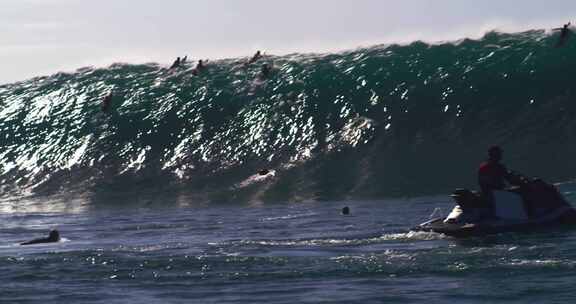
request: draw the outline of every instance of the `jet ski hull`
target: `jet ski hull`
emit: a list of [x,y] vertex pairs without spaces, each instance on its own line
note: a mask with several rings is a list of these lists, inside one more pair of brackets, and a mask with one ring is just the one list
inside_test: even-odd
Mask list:
[[423,223],[411,230],[415,231],[435,232],[455,237],[466,237],[479,236],[511,232],[534,232],[555,227],[570,225],[576,225],[576,210],[571,207],[565,207],[539,218],[524,220],[502,220],[496,219],[481,221],[477,223],[467,223],[463,224],[455,223],[445,223],[443,218],[439,218]]

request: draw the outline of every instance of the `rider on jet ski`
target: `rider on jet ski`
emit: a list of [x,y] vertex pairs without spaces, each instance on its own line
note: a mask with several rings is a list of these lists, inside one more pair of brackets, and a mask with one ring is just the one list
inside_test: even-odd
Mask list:
[[[467,236],[491,234],[503,232],[528,231],[550,226],[568,224],[576,224],[576,210],[564,198],[555,186],[537,178],[527,178],[509,171],[500,162],[502,158],[502,148],[493,145],[488,151],[488,160],[482,163],[478,171],[478,181],[482,192],[478,193],[465,189],[456,189],[450,196],[456,201],[456,205],[447,217],[433,219],[421,224],[412,230],[417,231],[430,231],[455,236]],[[507,182],[513,187],[506,187]]]
[[518,185],[522,183],[521,178],[507,169],[501,162],[503,150],[498,146],[491,146],[488,150],[488,159],[480,165],[478,172],[478,181],[481,191],[481,195],[488,208],[493,209],[494,199],[493,190],[505,190],[507,182],[512,185]]
[[481,164],[478,171],[478,182],[481,190],[484,195],[490,195],[493,190],[505,190],[505,182],[514,183],[514,178],[511,172],[502,164],[500,162],[502,158],[502,149],[498,146],[493,146],[488,149],[488,160]]

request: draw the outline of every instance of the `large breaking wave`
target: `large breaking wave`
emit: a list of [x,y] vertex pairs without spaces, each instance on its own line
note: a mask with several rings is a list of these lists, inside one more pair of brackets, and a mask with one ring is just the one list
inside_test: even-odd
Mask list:
[[[243,66],[245,59],[210,61],[205,72],[195,77],[191,65],[173,71],[156,64],[131,65],[115,64],[107,68],[82,68],[73,73],[60,73],[0,87],[0,182],[4,196],[25,193],[44,195],[65,192],[104,194],[116,193],[187,194],[199,201],[281,201],[363,199],[442,193],[458,186],[473,186],[476,167],[488,145],[502,144],[509,167],[554,181],[566,180],[575,176],[576,89],[574,85],[576,42],[562,48],[554,48],[558,36],[540,30],[514,34],[488,33],[482,39],[436,44],[417,42],[407,45],[378,46],[334,54],[298,54],[278,57],[270,56],[248,67]],[[108,115],[100,111],[101,98],[114,91],[113,109]],[[269,79],[259,79],[260,65],[265,61],[275,66]],[[261,169],[272,170],[265,176],[254,175]]]

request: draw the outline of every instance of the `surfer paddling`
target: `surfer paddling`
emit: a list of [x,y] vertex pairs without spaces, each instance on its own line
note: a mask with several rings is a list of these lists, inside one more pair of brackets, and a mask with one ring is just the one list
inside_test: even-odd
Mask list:
[[180,67],[186,63],[188,58],[187,59],[187,55],[182,58],[181,57],[177,57],[175,61],[173,63],[169,69],[175,69]]
[[181,64],[181,59],[182,58],[178,57],[177,58],[173,63],[170,68],[171,69],[178,68]]
[[51,232],[50,230],[49,236],[45,238],[40,238],[25,242],[24,242],[19,245],[28,245],[46,243],[50,243],[59,242],[61,238],[59,232],[56,230],[52,230]]
[[260,50],[258,50],[253,56],[246,64],[247,65],[249,65],[257,61],[263,57],[263,56]]
[[198,60],[198,62],[196,66],[193,71],[192,70],[193,75],[197,75],[201,72],[206,69],[206,67],[203,60]]

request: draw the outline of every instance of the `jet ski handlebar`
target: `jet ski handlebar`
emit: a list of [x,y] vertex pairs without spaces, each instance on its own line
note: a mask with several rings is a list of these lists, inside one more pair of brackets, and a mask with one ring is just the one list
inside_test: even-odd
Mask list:
[[526,176],[514,171],[509,171],[508,174],[508,180],[512,185],[517,186],[523,186],[529,184],[538,179],[534,179]]

